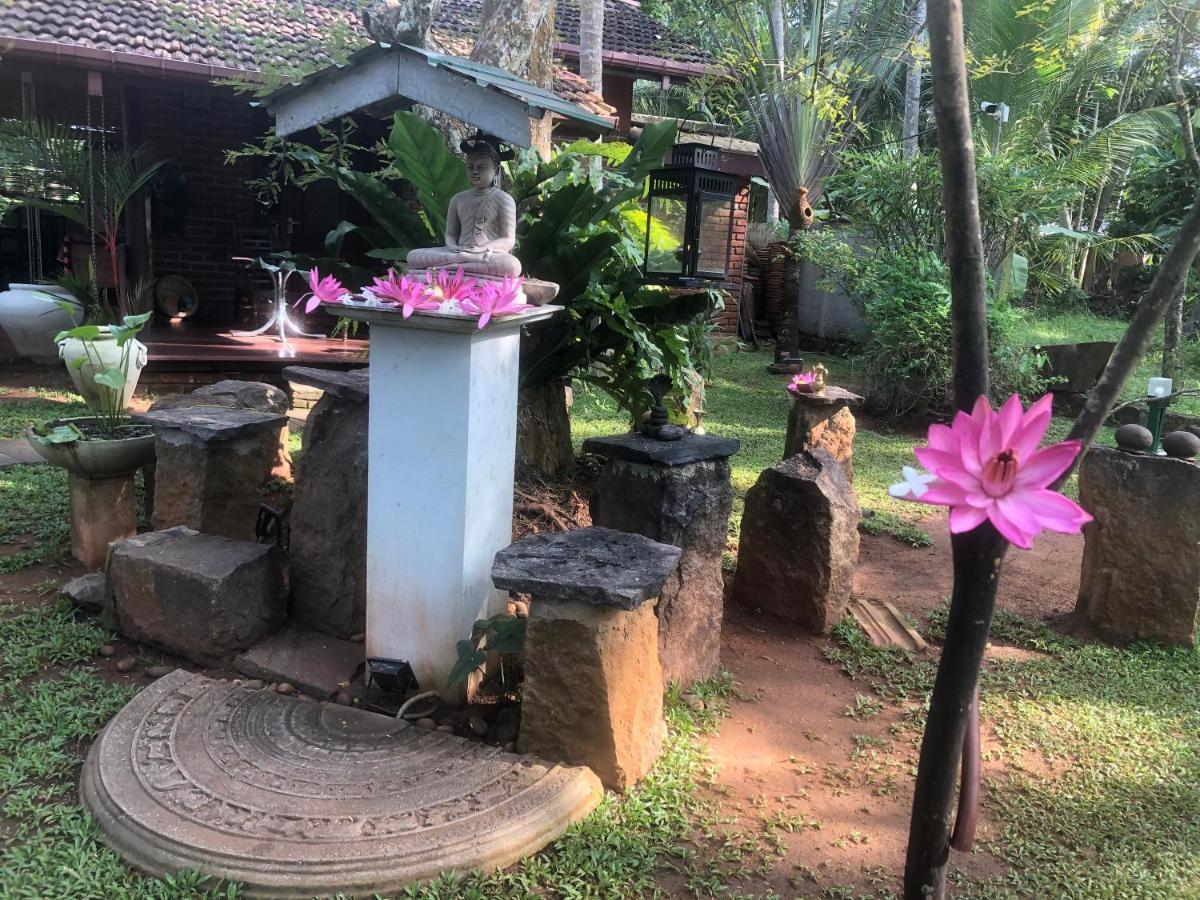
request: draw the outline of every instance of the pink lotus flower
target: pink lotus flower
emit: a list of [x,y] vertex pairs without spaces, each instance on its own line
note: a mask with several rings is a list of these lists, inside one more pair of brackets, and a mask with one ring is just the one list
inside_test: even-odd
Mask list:
[[321,278],[317,269],[313,268],[309,273],[309,282],[311,293],[297,301],[295,305],[297,306],[306,299],[305,313],[310,314],[323,302],[340,302],[348,293],[337,279],[331,275]]
[[889,494],[923,503],[950,507],[950,531],[956,534],[973,530],[988,519],[1009,542],[1025,550],[1042,530],[1076,534],[1092,517],[1072,501],[1047,487],[1069,468],[1081,449],[1079,440],[1063,441],[1038,450],[1050,421],[1052,397],[1048,394],[1023,411],[1019,397],[1013,394],[998,413],[993,411],[986,397],[979,397],[971,413],[957,412],[951,426],[932,424],[928,434],[928,447],[914,448],[915,456],[934,476],[923,476],[910,470],[904,481],[890,488]]
[[492,318],[520,312],[532,308],[532,305],[519,301],[524,279],[505,277],[502,282],[484,281],[472,295],[460,300],[460,306],[467,313],[479,316],[478,328],[483,329]]
[[816,376],[813,372],[797,373],[787,386],[787,390],[791,393],[811,393]]
[[464,278],[464,269],[460,266],[452,275],[448,269],[431,270],[427,270],[426,279],[430,286],[443,300],[454,301],[462,301],[470,298],[476,289],[476,278]]
[[414,311],[437,311],[439,303],[429,291],[428,285],[406,276],[397,277],[394,270],[390,270],[385,278],[375,278],[370,291],[382,301],[401,306],[403,318],[409,318]]

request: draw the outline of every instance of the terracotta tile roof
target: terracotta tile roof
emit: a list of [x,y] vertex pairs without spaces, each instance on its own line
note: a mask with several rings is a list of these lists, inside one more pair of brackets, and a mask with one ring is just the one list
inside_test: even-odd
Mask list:
[[[121,52],[252,71],[306,57],[320,63],[329,62],[324,50],[331,45],[354,49],[367,41],[358,16],[364,0],[0,0],[0,53],[4,48],[4,38],[17,38]],[[606,0],[605,50],[619,54],[650,56],[686,64],[705,63],[712,61],[626,0]],[[480,0],[444,0],[434,32],[441,50],[461,39],[473,42],[480,16]],[[558,0],[557,25],[562,45],[578,45],[578,0]],[[574,83],[565,73],[561,81]]]

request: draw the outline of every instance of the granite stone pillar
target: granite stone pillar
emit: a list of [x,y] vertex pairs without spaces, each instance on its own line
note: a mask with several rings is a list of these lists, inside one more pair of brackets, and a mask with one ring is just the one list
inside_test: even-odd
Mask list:
[[524,539],[497,553],[491,575],[496,587],[533,596],[526,632],[519,751],[566,763],[589,766],[609,789],[622,791],[636,784],[650,769],[659,752],[665,732],[662,711],[663,690],[658,654],[658,625],[653,600],[678,567],[681,550],[637,535],[596,527],[559,534],[539,534]]
[[853,443],[856,432],[856,422],[853,411],[861,406],[863,397],[836,386],[827,386],[822,395],[798,393],[792,396],[783,456],[785,460],[804,451],[818,447],[827,451],[841,464],[848,480],[853,481]]
[[209,406],[151,411],[135,416],[133,420],[155,427],[157,460],[152,525],[157,531],[183,524],[197,531],[242,540],[253,540],[263,484],[270,478],[278,456],[280,427],[286,424],[286,416],[249,410]]
[[365,631],[366,599],[369,372],[365,369],[343,372],[289,366],[283,374],[291,382],[321,389],[324,393],[308,415],[304,429],[303,452],[296,467],[291,517],[290,560],[291,616],[323,632],[345,638]]
[[664,681],[687,685],[715,674],[719,670],[723,601],[722,555],[726,546],[733,494],[728,459],[740,449],[737,439],[689,435],[678,441],[664,442],[631,434],[585,440],[583,450],[606,458],[590,501],[591,520],[597,526],[638,534],[682,549],[679,571],[663,587],[657,603],[659,651]]
[[1192,462],[1093,446],[1083,458],[1079,478],[1081,504],[1095,519],[1084,528],[1085,544],[1076,610],[1101,637],[1121,643],[1140,640],[1195,647],[1200,600],[1200,467]]
[[763,471],[755,485],[747,492],[739,544],[739,555],[731,599],[746,608],[761,611],[798,624],[815,633],[828,633],[844,615],[850,599],[853,570],[858,555],[860,510],[854,491],[837,460],[825,450],[814,447]]

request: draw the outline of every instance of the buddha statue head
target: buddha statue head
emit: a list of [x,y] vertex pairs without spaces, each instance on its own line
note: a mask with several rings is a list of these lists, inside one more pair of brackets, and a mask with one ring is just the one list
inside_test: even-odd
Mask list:
[[500,165],[503,160],[514,158],[511,149],[503,148],[498,138],[480,132],[460,142],[460,151],[463,153],[469,182],[474,190],[482,191],[495,185],[500,171]]

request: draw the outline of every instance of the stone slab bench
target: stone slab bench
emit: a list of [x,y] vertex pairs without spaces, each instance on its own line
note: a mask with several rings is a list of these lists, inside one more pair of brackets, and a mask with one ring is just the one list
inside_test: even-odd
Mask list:
[[518,750],[561,762],[589,766],[609,789],[624,790],[637,783],[649,770],[661,748],[665,730],[662,715],[662,679],[658,651],[658,621],[653,607],[665,582],[676,572],[682,550],[635,534],[596,527],[556,534],[543,534],[526,537],[497,554],[492,572],[495,587],[532,595],[525,642],[523,700]]

